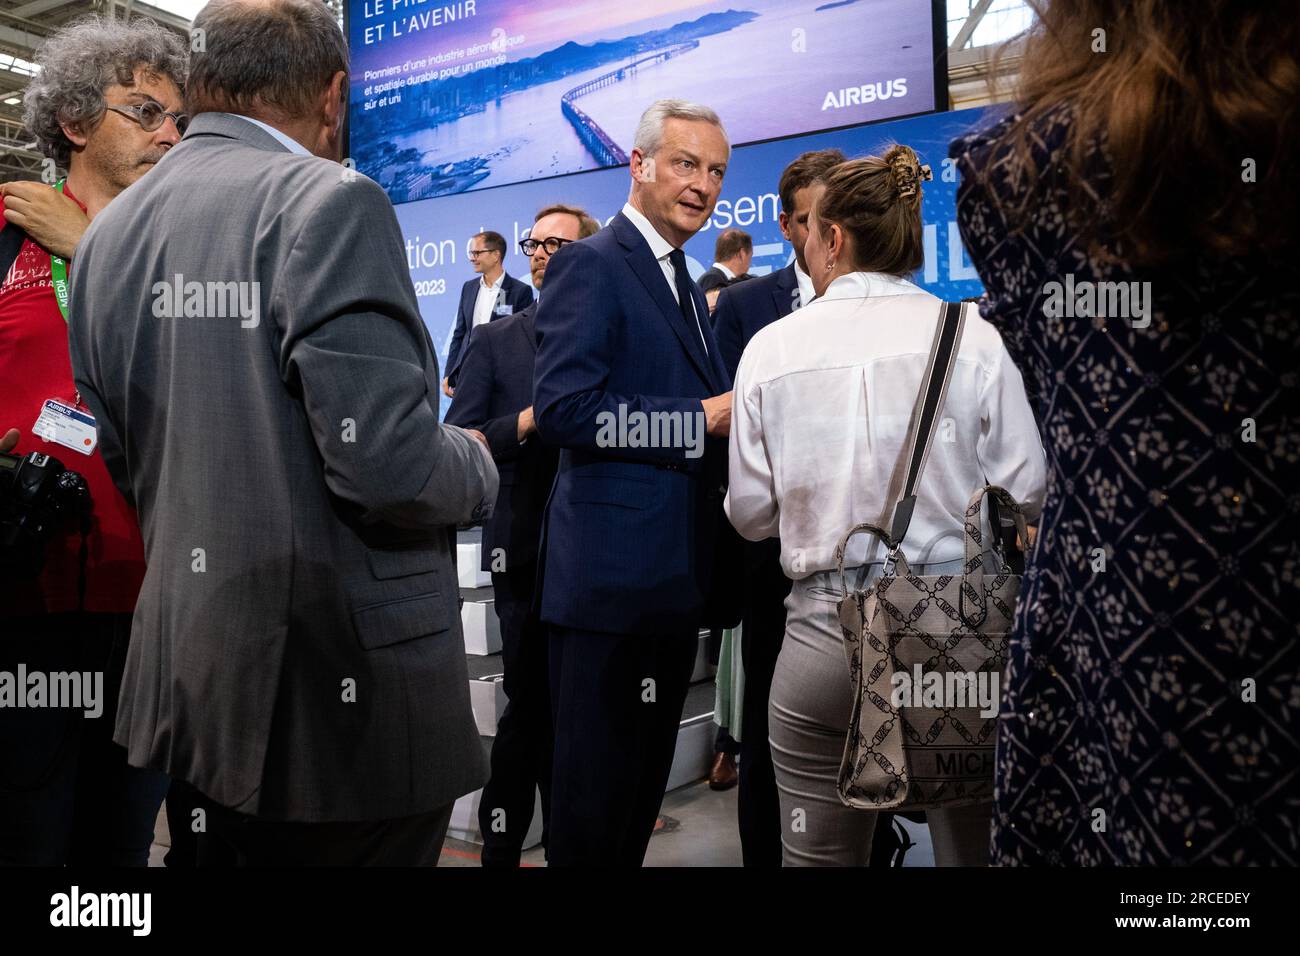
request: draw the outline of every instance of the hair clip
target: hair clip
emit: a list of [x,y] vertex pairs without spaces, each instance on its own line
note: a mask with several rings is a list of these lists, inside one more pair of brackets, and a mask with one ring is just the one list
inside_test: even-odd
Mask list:
[[894,170],[896,187],[900,198],[910,198],[916,195],[918,187],[920,181],[929,181],[933,179],[930,165],[919,165],[917,173],[913,175],[910,167],[904,165],[896,166]]

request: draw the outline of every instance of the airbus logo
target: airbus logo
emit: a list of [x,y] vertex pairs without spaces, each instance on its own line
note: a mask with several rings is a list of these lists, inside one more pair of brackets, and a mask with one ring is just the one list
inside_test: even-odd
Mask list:
[[864,105],[880,100],[903,97],[907,94],[906,78],[901,77],[895,79],[836,90],[828,91],[824,99],[822,110],[842,108],[853,105]]

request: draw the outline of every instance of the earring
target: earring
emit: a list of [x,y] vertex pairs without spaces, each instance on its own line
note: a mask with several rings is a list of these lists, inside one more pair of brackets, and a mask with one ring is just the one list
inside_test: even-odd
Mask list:
[[832,271],[834,268],[834,261],[828,261],[826,265],[827,271]]

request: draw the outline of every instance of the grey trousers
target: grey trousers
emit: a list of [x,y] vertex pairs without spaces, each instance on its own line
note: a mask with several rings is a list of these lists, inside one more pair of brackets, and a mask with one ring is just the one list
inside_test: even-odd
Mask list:
[[[840,594],[838,574],[823,572],[795,582],[787,602],[787,626],[769,697],[769,736],[782,814],[783,866],[864,866],[868,862],[877,813],[845,806],[837,795],[837,780],[854,698],[836,607]],[[988,864],[992,803],[926,813],[937,866],[980,866]],[[962,560],[911,566],[921,574],[961,573]],[[849,578],[851,587],[878,574],[879,566],[856,570]]]

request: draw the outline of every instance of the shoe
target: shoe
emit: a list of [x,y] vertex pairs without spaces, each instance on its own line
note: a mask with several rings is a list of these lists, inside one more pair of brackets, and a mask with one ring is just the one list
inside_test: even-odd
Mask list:
[[720,752],[715,755],[715,760],[709,775],[709,785],[712,790],[725,791],[737,785],[738,781],[738,773],[734,756],[724,752]]

